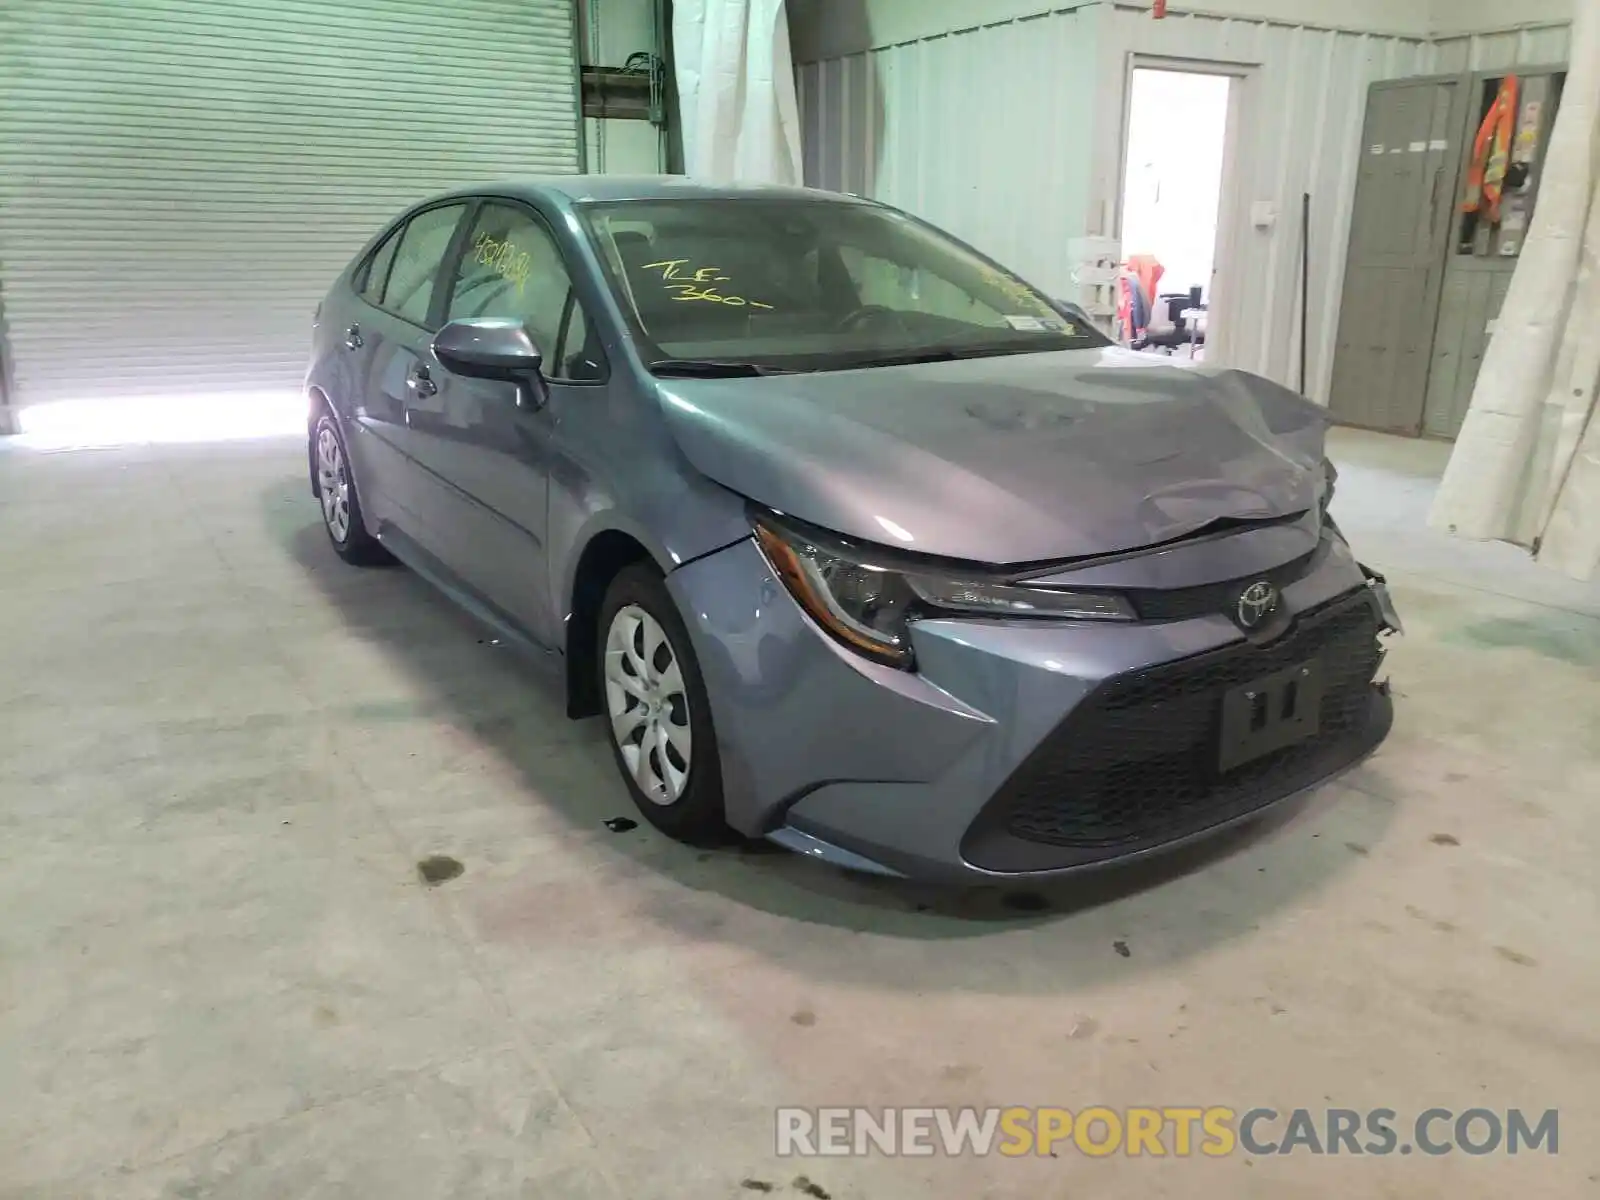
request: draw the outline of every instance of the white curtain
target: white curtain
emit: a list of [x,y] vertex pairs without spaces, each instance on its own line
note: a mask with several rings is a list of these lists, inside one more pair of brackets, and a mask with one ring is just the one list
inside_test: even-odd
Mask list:
[[1473,398],[1430,516],[1431,525],[1470,538],[1507,540],[1533,549],[1538,561],[1579,579],[1592,578],[1600,564],[1600,418],[1595,415],[1600,381],[1600,57],[1600,3],[1576,4],[1572,60],[1550,144],[1536,212],[1475,387]]
[[687,175],[709,181],[744,181],[799,185],[802,175],[799,121],[784,0],[674,0],[673,41]]

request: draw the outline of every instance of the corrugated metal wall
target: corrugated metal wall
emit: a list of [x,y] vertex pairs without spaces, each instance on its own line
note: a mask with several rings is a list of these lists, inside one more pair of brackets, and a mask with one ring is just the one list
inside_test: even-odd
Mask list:
[[1567,24],[1553,24],[1495,33],[1439,39],[1430,46],[1430,72],[1439,74],[1502,70],[1514,66],[1530,67],[1563,64],[1569,60],[1571,27]]
[[[1290,383],[1297,376],[1299,213],[1301,192],[1313,192],[1310,392],[1326,400],[1362,118],[1370,81],[1432,71],[1431,49],[1420,39],[1367,35],[1252,20],[1177,14],[1155,22],[1147,9],[1093,4],[803,66],[799,70],[808,183],[882,198],[942,224],[1050,290],[1070,287],[1067,240],[1115,221],[1121,188],[1121,139],[1128,71],[1135,54],[1250,66],[1231,217],[1233,286],[1216,317],[1228,361]],[[1271,200],[1279,213],[1277,227],[1264,233],[1248,223],[1251,200]]]
[[127,395],[256,391],[298,387],[304,371],[313,309],[344,264],[389,215],[430,192],[488,177],[578,169],[578,130],[572,0],[344,0],[0,0],[0,265],[17,403]]
[[[1097,156],[1095,208],[1114,215],[1121,197],[1120,140],[1127,64],[1137,55],[1253,66],[1245,80],[1232,197],[1225,190],[1222,237],[1227,239],[1226,278],[1221,279],[1211,327],[1220,332],[1211,357],[1297,386],[1300,315],[1299,277],[1302,194],[1312,193],[1308,393],[1326,403],[1367,90],[1372,81],[1422,73],[1428,68],[1428,45],[1419,39],[1370,35],[1253,20],[1178,15],[1156,22],[1145,9],[1117,6],[1113,11],[1102,56],[1111,66],[1101,110],[1113,134],[1108,159],[1104,146]],[[1271,230],[1255,229],[1249,217],[1253,201],[1268,201],[1277,212]]]
[[1067,240],[1084,232],[1090,167],[1087,145],[1095,123],[1097,5],[1091,5],[800,66],[797,73],[806,180],[810,185],[874,197],[935,222],[1009,265],[1043,289],[1065,289],[1071,282]]

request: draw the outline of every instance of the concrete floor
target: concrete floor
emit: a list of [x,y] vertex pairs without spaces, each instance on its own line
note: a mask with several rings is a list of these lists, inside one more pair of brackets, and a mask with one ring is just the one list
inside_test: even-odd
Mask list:
[[[1390,656],[1401,711],[1396,734],[1372,764],[1283,818],[1178,861],[1047,895],[1048,911],[1019,913],[994,896],[936,896],[841,876],[780,854],[688,851],[645,830],[611,834],[602,821],[631,811],[594,723],[569,725],[550,691],[404,570],[354,571],[331,555],[292,442],[0,456],[0,1197],[707,1199],[762,1194],[866,1200],[1003,1197],[1569,1197],[1598,1191],[1600,834],[1600,589],[1552,579],[1507,547],[1453,543],[1422,528],[1442,446],[1341,434],[1341,517],[1369,561],[1390,572],[1409,630]],[[775,1160],[772,1109],[779,1104],[1227,1105],[1563,1110],[1560,1156],[1289,1159]],[[430,889],[415,864],[434,853],[456,857],[465,873]]]

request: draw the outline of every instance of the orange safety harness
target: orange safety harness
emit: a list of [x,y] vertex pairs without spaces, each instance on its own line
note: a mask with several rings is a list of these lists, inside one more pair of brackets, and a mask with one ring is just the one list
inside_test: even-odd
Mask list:
[[1508,75],[1504,79],[1476,135],[1470,160],[1466,196],[1461,208],[1464,213],[1475,213],[1483,209],[1490,224],[1498,224],[1500,217],[1500,203],[1511,154],[1518,100],[1519,82],[1515,75]]

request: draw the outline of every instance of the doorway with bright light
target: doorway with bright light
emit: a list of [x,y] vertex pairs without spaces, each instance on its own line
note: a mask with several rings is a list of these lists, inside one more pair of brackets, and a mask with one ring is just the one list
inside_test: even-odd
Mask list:
[[1232,74],[1139,64],[1131,73],[1120,224],[1124,279],[1119,334],[1135,348],[1184,357],[1204,358],[1206,342],[1216,331],[1209,318],[1215,276],[1233,93],[1240,80]]

